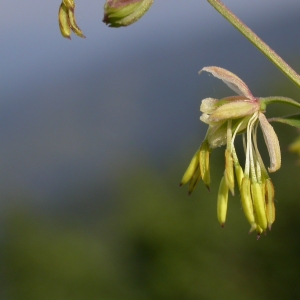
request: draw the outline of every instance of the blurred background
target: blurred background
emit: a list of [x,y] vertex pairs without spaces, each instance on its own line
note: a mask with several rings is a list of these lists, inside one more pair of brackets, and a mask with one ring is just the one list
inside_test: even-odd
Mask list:
[[[298,299],[300,295],[299,177],[300,171],[296,156],[288,151],[288,146],[297,136],[297,130],[280,124],[273,124],[280,139],[283,157],[282,169],[272,176],[276,191],[277,218],[271,232],[256,242],[256,234],[248,235],[249,226],[241,211],[240,196],[230,197],[226,227],[222,229],[216,220],[216,201],[218,186],[224,168],[223,149],[216,149],[212,154],[212,184],[210,193],[201,183],[189,198],[186,187],[178,188],[178,184],[191,158],[204,137],[206,126],[199,122],[201,99],[208,97],[220,98],[233,93],[221,82],[206,74],[196,74],[203,66],[216,65],[228,69],[242,78],[256,96],[282,95],[300,100],[300,91],[256,49],[216,12],[206,1],[192,0],[187,1],[157,0],[147,14],[137,23],[127,28],[111,29],[101,23],[104,1],[77,1],[76,15],[79,26],[88,38],[82,39],[72,35],[72,41],[61,38],[56,15],[61,1],[3,1],[0,13],[1,60],[0,69],[0,299],[99,300],[136,299],[142,300],[251,299]],[[300,67],[300,2],[295,0],[229,1],[224,1],[234,12],[298,71]],[[267,111],[268,116],[291,113],[291,109],[275,104]]]

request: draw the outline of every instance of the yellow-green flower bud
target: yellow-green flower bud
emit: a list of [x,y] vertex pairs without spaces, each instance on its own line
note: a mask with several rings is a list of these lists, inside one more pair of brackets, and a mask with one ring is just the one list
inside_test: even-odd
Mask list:
[[69,21],[70,27],[75,34],[80,37],[85,38],[85,37],[82,31],[81,30],[78,26],[76,22],[74,11],[74,9],[70,9],[69,12]]
[[74,0],[64,0],[62,1],[65,6],[69,9],[73,9],[74,11],[75,7],[75,3]]
[[240,190],[241,188],[242,182],[243,176],[244,178],[244,173],[242,168],[241,166],[236,164],[235,167],[235,171],[236,177],[238,184]]
[[210,159],[210,149],[209,144],[207,140],[204,140],[200,147],[199,158],[200,171],[201,177],[204,183],[209,190],[210,188],[210,163],[209,165]]
[[265,202],[263,196],[262,184],[254,182],[252,182],[251,185],[251,192],[252,196],[256,222],[264,232],[267,228],[267,220],[265,206]]
[[193,176],[193,175],[199,166],[199,157],[200,149],[198,149],[196,153],[194,155],[192,159],[181,180],[180,185],[181,186],[189,182]]
[[234,119],[235,119],[251,115],[256,111],[257,111],[259,107],[258,103],[254,102],[240,101],[233,101],[235,102],[230,102],[220,106],[212,113],[210,114],[209,121],[214,122],[219,122],[223,120]]
[[68,9],[64,3],[62,2],[59,8],[58,18],[59,22],[59,26],[62,36],[70,39],[71,33],[71,31],[69,23]]
[[83,38],[85,38],[85,37],[81,30],[78,26],[76,22],[75,15],[75,4],[74,0],[63,0],[60,6],[58,15],[59,25],[62,36],[66,38],[71,39],[71,30],[77,35]]
[[234,169],[233,160],[231,152],[227,149],[225,151],[225,177],[228,188],[231,192],[232,195],[234,195]]
[[250,181],[249,177],[245,177],[242,179],[241,186],[241,190],[240,188],[242,206],[244,213],[247,219],[251,226],[250,231],[251,232],[256,229],[256,225],[253,207],[252,199],[251,194]]
[[270,178],[268,178],[265,183],[265,194],[266,210],[266,214],[268,226],[269,230],[271,230],[271,227],[275,220],[275,207],[274,200],[275,190],[272,182]]
[[220,183],[218,195],[217,206],[217,216],[218,220],[222,227],[224,227],[226,219],[228,202],[228,187],[226,183],[225,177],[223,176]]
[[188,195],[190,195],[192,193],[201,177],[200,172],[200,170],[199,165],[198,165],[189,183],[188,191]]
[[106,0],[104,7],[104,15],[103,22],[112,27],[116,27],[127,26],[137,21],[146,13],[153,3],[153,0]]

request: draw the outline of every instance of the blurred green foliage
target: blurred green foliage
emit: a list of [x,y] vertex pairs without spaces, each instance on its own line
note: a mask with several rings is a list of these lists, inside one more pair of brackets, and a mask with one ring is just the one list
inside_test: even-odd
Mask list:
[[[64,215],[42,214],[29,209],[10,209],[5,219],[1,244],[1,299],[29,300],[34,299],[138,299],[143,300],[178,299],[296,299],[300,296],[299,273],[300,257],[299,218],[300,206],[296,192],[300,170],[294,167],[293,158],[290,154],[289,160],[284,162],[285,168],[274,180],[277,192],[277,219],[271,232],[256,242],[256,236],[247,234],[249,227],[243,215],[238,195],[230,198],[228,220],[224,230],[220,227],[216,219],[216,197],[218,180],[222,167],[213,169],[214,182],[210,193],[202,186],[198,187],[194,195],[187,197],[185,188],[177,188],[177,167],[170,166],[164,173],[152,170],[148,167],[133,168],[130,173],[121,175],[112,188],[115,197],[113,209],[109,209],[100,219],[94,218],[88,222],[78,220],[80,213],[74,218],[64,218]],[[212,155],[221,162],[219,153],[217,149]],[[103,201],[102,193],[99,193],[99,201]]]
[[[186,188],[177,186],[184,170],[195,149],[187,149],[188,153],[174,155],[165,163],[165,167],[158,169],[145,163],[120,173],[111,184],[102,189],[97,186],[87,196],[85,186],[75,188],[67,202],[71,205],[73,200],[89,207],[87,216],[83,209],[55,212],[39,211],[35,208],[24,205],[7,208],[2,215],[0,249],[1,264],[0,273],[0,298],[4,300],[122,300],[150,300],[249,299],[300,299],[300,293],[300,222],[299,182],[300,168],[296,165],[297,157],[287,151],[289,145],[297,135],[296,130],[280,124],[274,124],[282,146],[283,162],[281,171],[271,175],[276,189],[276,219],[271,232],[257,240],[255,234],[248,235],[249,226],[243,215],[238,195],[230,197],[226,227],[222,229],[216,220],[216,199],[218,186],[224,167],[223,150],[215,149],[212,154],[212,185],[209,193],[201,182],[194,193],[188,197]],[[282,90],[277,94],[294,97]],[[106,203],[110,205],[98,206],[99,202]]]

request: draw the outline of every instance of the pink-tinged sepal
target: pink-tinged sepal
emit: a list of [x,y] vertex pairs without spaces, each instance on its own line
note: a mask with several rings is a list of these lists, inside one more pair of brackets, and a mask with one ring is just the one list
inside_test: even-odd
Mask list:
[[153,3],[153,0],[106,0],[104,7],[104,15],[103,22],[107,24],[110,27],[122,27],[130,25],[135,22],[139,20],[149,9]]
[[219,78],[220,79],[226,84],[235,92],[239,95],[244,96],[250,100],[251,100],[255,101],[256,99],[255,98],[246,84],[237,76],[231,72],[225,69],[219,67],[213,66],[209,66],[211,67],[204,67],[201,71],[200,69],[199,74],[203,71],[209,72],[210,73],[215,77]]

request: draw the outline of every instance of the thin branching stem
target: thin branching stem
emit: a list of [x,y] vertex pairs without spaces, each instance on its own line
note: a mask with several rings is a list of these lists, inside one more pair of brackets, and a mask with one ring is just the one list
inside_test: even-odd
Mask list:
[[291,67],[273,50],[264,42],[248,27],[235,15],[219,0],[207,0],[214,8],[234,26],[252,43],[266,56],[293,82],[300,88],[300,75]]

